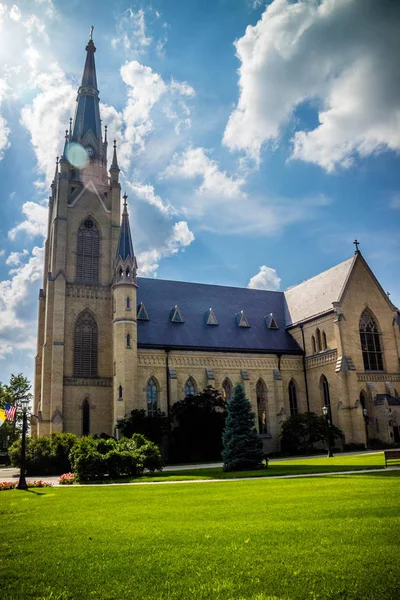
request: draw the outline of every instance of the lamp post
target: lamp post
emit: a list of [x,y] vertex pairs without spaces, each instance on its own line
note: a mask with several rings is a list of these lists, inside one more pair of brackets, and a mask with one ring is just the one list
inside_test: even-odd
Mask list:
[[328,457],[332,457],[334,456],[332,452],[331,445],[331,422],[329,416],[329,410],[328,406],[323,406],[322,411],[325,418],[326,428],[327,433],[328,453]]
[[27,412],[29,401],[28,399],[22,399],[21,402],[23,413],[22,443],[21,446],[21,456],[20,475],[18,484],[16,489],[25,490],[28,488],[25,476],[25,468],[26,446],[26,441],[27,419]]
[[365,435],[366,441],[365,443],[366,449],[369,449],[369,436],[368,429],[369,419],[366,408],[363,408],[363,415],[365,427]]

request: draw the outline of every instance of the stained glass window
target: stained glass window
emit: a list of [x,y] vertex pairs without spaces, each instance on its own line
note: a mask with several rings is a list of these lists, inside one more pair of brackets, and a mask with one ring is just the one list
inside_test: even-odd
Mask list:
[[80,225],[78,230],[77,243],[76,281],[92,284],[98,283],[99,275],[99,256],[100,236],[98,228],[92,219],[88,218]]
[[257,410],[258,421],[259,429],[259,434],[268,434],[267,421],[267,392],[265,383],[260,379],[259,379],[256,386]]
[[188,396],[194,396],[196,393],[195,386],[193,381],[190,377],[186,382],[185,387],[185,397]]
[[97,324],[93,316],[90,312],[86,311],[79,317],[75,327],[74,338],[74,377],[96,377],[98,373],[97,371],[98,353],[98,329]]
[[381,347],[379,329],[374,319],[369,311],[364,311],[361,316],[359,324],[360,337],[365,371],[383,371],[383,355]]
[[290,414],[292,416],[298,414],[297,392],[296,383],[292,380],[291,380],[288,387],[289,394]]
[[148,416],[155,416],[157,411],[158,393],[156,381],[152,378],[148,381],[147,388],[147,408]]

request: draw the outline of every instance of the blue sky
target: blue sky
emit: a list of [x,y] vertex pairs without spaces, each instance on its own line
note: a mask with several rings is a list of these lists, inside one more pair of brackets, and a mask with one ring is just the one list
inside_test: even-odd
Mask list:
[[132,232],[142,276],[284,290],[352,256],[354,237],[360,239],[362,252],[394,304],[400,306],[400,158],[400,85],[398,74],[400,4],[389,0],[325,0],[317,1],[185,0],[141,2],[93,0],[22,0],[15,3],[2,0],[0,6],[0,382],[21,371],[32,379],[36,331],[37,297],[42,278],[42,248],[46,229],[48,188],[54,172],[55,158],[63,148],[63,133],[73,113],[90,25],[94,25],[95,54],[103,123],[108,125],[109,138],[117,138],[122,182],[128,193]]

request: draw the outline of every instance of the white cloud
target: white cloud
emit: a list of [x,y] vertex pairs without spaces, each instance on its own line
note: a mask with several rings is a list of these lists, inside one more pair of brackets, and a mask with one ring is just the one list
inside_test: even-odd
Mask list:
[[400,95],[397,60],[400,50],[400,3],[386,0],[323,0],[321,2],[274,0],[267,8],[255,26],[248,26],[243,37],[234,43],[241,65],[239,71],[239,100],[229,119],[224,135],[224,143],[232,150],[243,150],[258,163],[263,143],[277,141],[299,105],[305,102],[319,103],[319,125],[310,131],[296,131],[293,140],[293,158],[316,163],[328,171],[351,165],[356,155],[363,156],[389,149],[398,151],[400,147],[400,126],[398,114],[398,99]]
[[[122,79],[127,87],[127,101],[122,113],[124,127],[121,142],[118,149],[120,163],[123,168],[129,168],[132,157],[144,151],[146,140],[154,128],[153,113],[154,108],[160,101],[162,97],[164,101],[161,110],[162,115],[169,121],[176,121],[175,133],[179,134],[179,128],[183,125],[190,126],[190,109],[182,98],[192,98],[195,94],[194,89],[186,82],[179,82],[172,80],[168,85],[160,75],[147,66],[141,64],[134,60],[124,64],[120,70]],[[159,122],[159,127],[165,126],[165,118],[163,123],[159,120],[160,115],[156,115]]]
[[22,205],[22,213],[25,215],[26,219],[10,230],[8,236],[11,240],[15,239],[18,233],[23,232],[29,237],[41,236],[45,237],[47,233],[48,211],[47,207],[32,201],[28,201]]
[[147,276],[151,275],[155,277],[159,266],[159,261],[163,258],[171,256],[183,250],[187,247],[194,241],[195,237],[193,233],[189,228],[187,222],[181,221],[176,223],[173,227],[171,235],[161,247],[152,249],[148,251],[138,252],[138,258],[139,272],[141,276]]
[[37,160],[39,171],[45,174],[45,182],[43,187],[48,187],[54,175],[56,156],[61,154],[63,147],[63,141],[70,116],[74,113],[76,95],[76,91],[57,64],[52,64],[49,72],[39,74],[35,80],[40,92],[29,105],[24,106],[21,112],[21,121],[30,134]]
[[249,282],[247,287],[252,289],[269,290],[275,291],[280,289],[281,278],[280,280],[275,269],[263,265],[257,274],[250,278]]
[[21,264],[22,260],[29,254],[28,250],[25,249],[21,252],[11,252],[7,258],[6,260],[6,264],[10,266],[15,267]]
[[132,51],[138,54],[142,53],[152,42],[152,38],[146,35],[145,11],[141,9],[136,12],[129,8],[118,19],[118,36],[112,39],[112,45],[114,48],[120,45],[122,45],[125,51]]
[[21,12],[17,5],[13,5],[10,10],[9,13],[9,15],[12,20],[17,22],[20,21],[21,17]]
[[144,201],[149,204],[156,207],[162,214],[166,215],[173,214],[177,214],[176,210],[173,206],[169,204],[164,202],[160,196],[155,193],[154,185],[148,184],[144,184],[137,182],[132,182],[126,181],[126,185],[133,193],[134,197]]
[[11,353],[16,349],[34,350],[36,346],[36,308],[32,304],[32,292],[36,292],[38,281],[42,279],[43,263],[43,248],[34,247],[28,262],[12,271],[13,276],[10,280],[0,281],[0,313],[2,317],[0,321],[0,359]]
[[245,179],[231,177],[225,172],[220,170],[217,162],[208,156],[209,152],[203,148],[200,147],[196,148],[190,148],[181,154],[175,154],[170,165],[165,170],[161,176],[165,178],[174,178],[193,179],[200,176],[201,183],[196,192],[202,196],[206,196],[232,198],[243,198],[247,195],[241,189],[245,182]]
[[[4,157],[4,152],[9,146],[9,140],[8,140],[10,132],[6,119],[5,119],[0,112],[0,160]],[[0,78],[0,107],[6,95],[9,90],[9,86],[4,80]],[[0,16],[1,19],[1,13]]]

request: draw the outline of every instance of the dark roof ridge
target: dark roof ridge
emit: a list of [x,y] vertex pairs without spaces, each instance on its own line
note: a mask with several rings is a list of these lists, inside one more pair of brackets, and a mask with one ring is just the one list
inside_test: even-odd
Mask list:
[[138,280],[142,279],[147,280],[161,281],[165,282],[181,284],[198,285],[212,287],[218,287],[226,289],[244,290],[249,291],[263,292],[283,294],[285,292],[278,290],[267,290],[259,289],[237,286],[228,286],[220,284],[205,283],[201,282],[186,281],[163,279],[156,277],[149,277],[139,276]]

